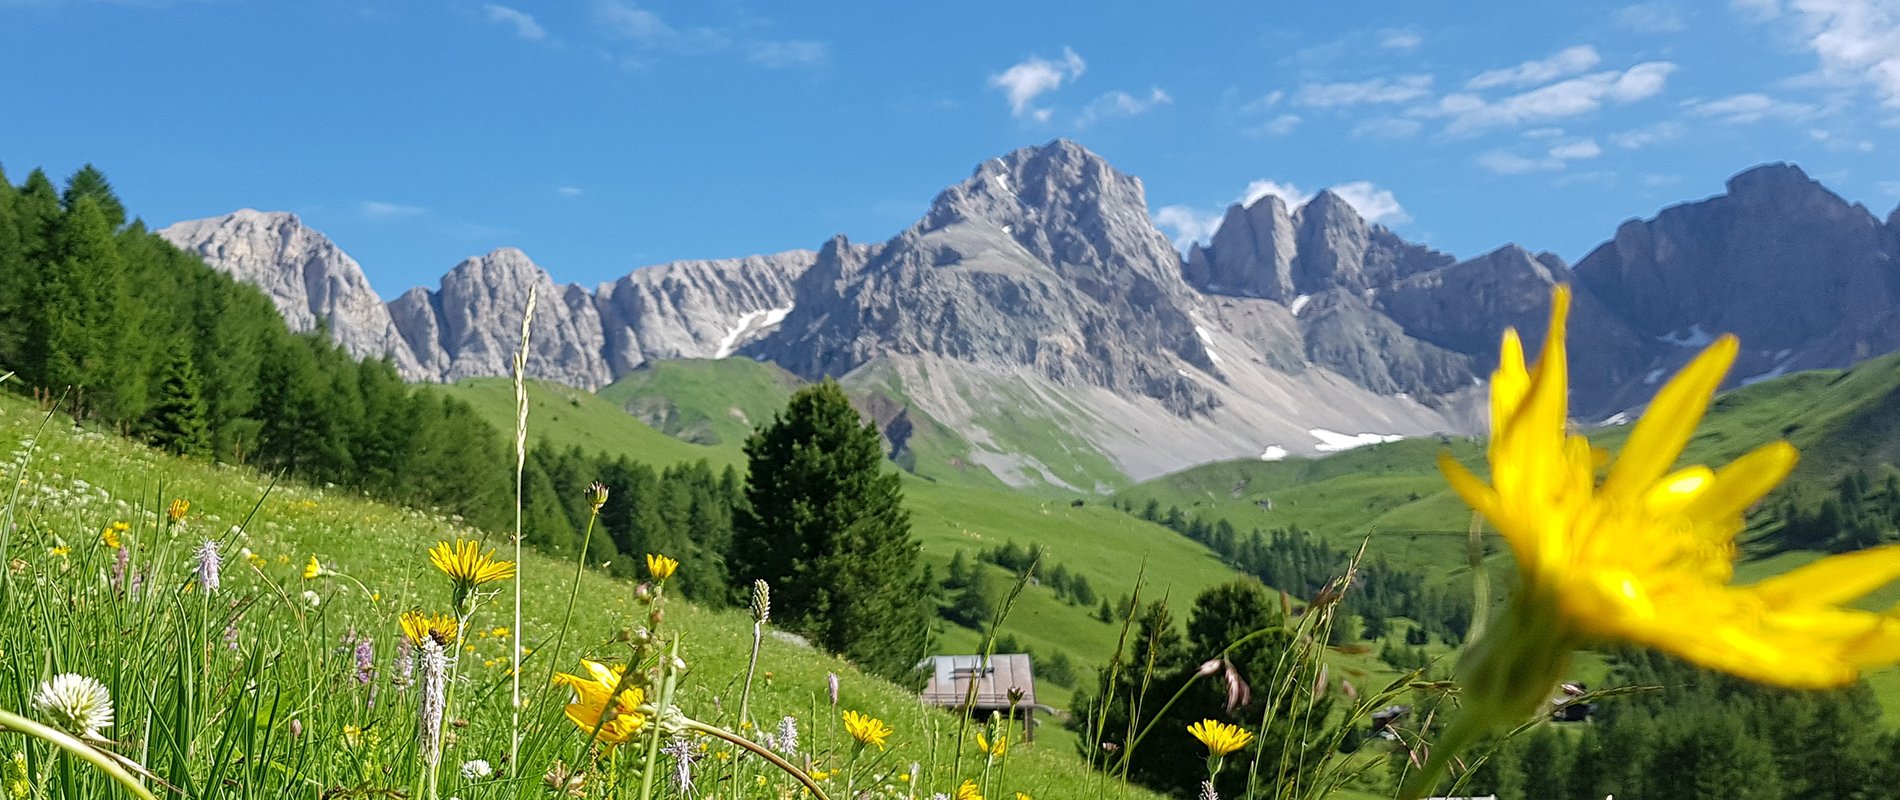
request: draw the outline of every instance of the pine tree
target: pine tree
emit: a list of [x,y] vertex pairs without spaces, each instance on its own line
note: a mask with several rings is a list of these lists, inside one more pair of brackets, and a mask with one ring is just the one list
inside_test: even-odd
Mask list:
[[792,395],[786,410],[756,432],[745,445],[749,468],[745,506],[739,513],[729,560],[734,586],[743,587],[762,579],[772,586],[775,612],[782,608],[788,626],[877,673],[893,677],[907,673],[925,652],[930,620],[934,618],[902,496],[899,475],[886,469],[877,428],[862,421],[838,385],[830,380]]
[[148,414],[148,432],[153,442],[166,450],[186,456],[201,457],[211,454],[211,439],[201,379],[184,344],[176,343],[161,377],[157,396]]
[[83,199],[89,199],[96,203],[110,229],[115,231],[124,226],[127,220],[126,208],[116,196],[103,173],[91,164],[86,164],[68,179],[67,187],[61,198],[62,204],[69,212]]

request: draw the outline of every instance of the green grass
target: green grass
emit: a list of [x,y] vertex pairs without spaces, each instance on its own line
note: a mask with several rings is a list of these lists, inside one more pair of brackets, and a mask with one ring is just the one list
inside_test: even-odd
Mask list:
[[[118,705],[117,748],[201,796],[261,797],[374,796],[410,791],[418,776],[413,691],[390,686],[399,610],[447,608],[447,586],[423,554],[439,538],[474,534],[443,518],[312,488],[281,485],[267,492],[265,479],[241,468],[183,462],[58,420],[40,432],[41,414],[26,401],[0,397],[0,448],[9,482],[29,454],[8,555],[18,559],[0,607],[0,707],[24,710],[35,683],[55,672],[78,672],[103,679]],[[768,637],[753,702],[762,720],[794,715],[804,724],[805,750],[820,770],[835,771],[850,760],[835,713],[824,699],[826,673],[843,675],[842,705],[880,716],[897,729],[889,753],[867,752],[858,782],[898,792],[895,775],[922,761],[922,790],[947,791],[974,770],[967,752],[961,771],[951,767],[955,719],[918,706],[911,691],[865,676],[833,657]],[[544,797],[539,777],[553,758],[586,765],[584,735],[559,716],[560,700],[551,694],[527,710],[523,782],[465,781],[455,774],[462,761],[481,757],[498,766],[507,748],[505,657],[511,640],[480,633],[508,623],[505,595],[484,603],[469,628],[451,708],[453,741],[443,761],[442,798]],[[649,622],[630,585],[590,572],[580,577],[573,629],[558,654],[552,645],[575,566],[528,552],[520,564],[526,645],[524,692],[535,698],[551,666],[574,671],[580,654],[621,662],[630,652],[617,633]],[[731,725],[750,640],[750,620],[741,612],[710,612],[673,600],[661,630],[683,635],[682,705],[688,714]],[[1068,750],[1045,746],[1012,751],[1008,782],[991,796],[1022,790],[1042,799],[1079,796],[1074,787],[1096,785]],[[127,551],[149,573],[136,602],[109,588],[113,551],[101,543],[99,531],[115,520],[128,522]],[[206,537],[220,540],[226,556],[222,588],[213,596],[192,584],[189,553]],[[371,640],[377,676],[359,686],[345,634]],[[745,795],[777,797],[787,782],[746,761]],[[173,497],[191,500],[191,514],[175,529],[160,522],[160,509]],[[99,778],[81,769],[66,784],[77,796],[106,796]],[[35,767],[58,768],[49,748],[14,737],[5,747],[30,749]],[[303,580],[300,569],[312,555],[343,576]],[[713,746],[701,774],[728,764]],[[1110,795],[1144,798],[1144,792],[1111,788]],[[238,555],[241,547],[260,559],[255,569]],[[623,770],[636,749],[629,746],[613,770]],[[302,599],[306,589],[319,595],[314,608]],[[843,774],[828,779],[841,797]],[[238,649],[225,647],[228,622]]]
[[[737,442],[715,447],[682,441],[642,424],[627,424],[631,419],[623,409],[591,393],[557,384],[535,381],[529,385],[530,419],[528,428],[530,444],[544,439],[562,449],[577,446],[589,451],[607,452],[658,465],[689,463],[704,459],[717,468],[729,465],[743,466],[743,455]],[[516,411],[512,382],[504,378],[476,378],[440,387],[452,396],[470,404],[480,416],[501,431],[513,432]]]
[[757,425],[770,420],[804,382],[778,366],[741,357],[711,360],[677,360],[654,362],[598,390],[598,396],[669,436],[698,444],[737,446],[743,443]]

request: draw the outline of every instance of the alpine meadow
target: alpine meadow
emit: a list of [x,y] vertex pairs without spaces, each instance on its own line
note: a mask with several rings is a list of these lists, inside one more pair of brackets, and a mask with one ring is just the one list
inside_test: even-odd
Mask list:
[[0,665],[0,800],[223,798],[250,800],[1794,800],[1900,800],[1900,206],[1900,29],[1897,1],[1255,7],[1225,0],[1186,16],[1144,7],[633,2],[272,4],[0,2],[0,48],[17,67],[0,89]]

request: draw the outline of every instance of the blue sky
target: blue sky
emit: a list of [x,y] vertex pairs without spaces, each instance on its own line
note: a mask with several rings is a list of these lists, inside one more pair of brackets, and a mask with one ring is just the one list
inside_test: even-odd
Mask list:
[[1151,211],[1173,237],[1205,235],[1226,203],[1271,191],[1298,198],[1330,185],[1402,235],[1469,257],[1512,240],[1575,261],[1628,218],[1719,192],[1727,176],[1759,161],[1790,160],[1884,218],[1900,198],[1900,0],[1761,0],[1622,4],[1403,2],[1133,4],[644,2],[289,2],[0,0],[0,163],[16,183],[35,165],[62,177],[89,160],[105,170],[131,208],[155,226],[247,207],[296,212],[359,259],[385,297],[434,279],[465,256],[518,245],[561,280],[595,284],[647,263],[815,247],[834,233],[881,241],[917,218],[935,194],[990,156],[1064,135],[1145,180]]

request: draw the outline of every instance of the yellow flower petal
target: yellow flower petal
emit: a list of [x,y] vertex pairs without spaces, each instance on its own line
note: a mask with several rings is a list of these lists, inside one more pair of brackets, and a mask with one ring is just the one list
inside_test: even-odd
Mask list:
[[1647,487],[1672,467],[1706,410],[1712,396],[1736,357],[1740,342],[1734,336],[1722,336],[1699,354],[1658,392],[1633,430],[1601,490],[1604,494],[1629,497]]
[[1900,578],[1900,545],[1888,545],[1821,559],[1783,574],[1762,580],[1746,588],[1770,606],[1793,605],[1838,605],[1859,599]]

